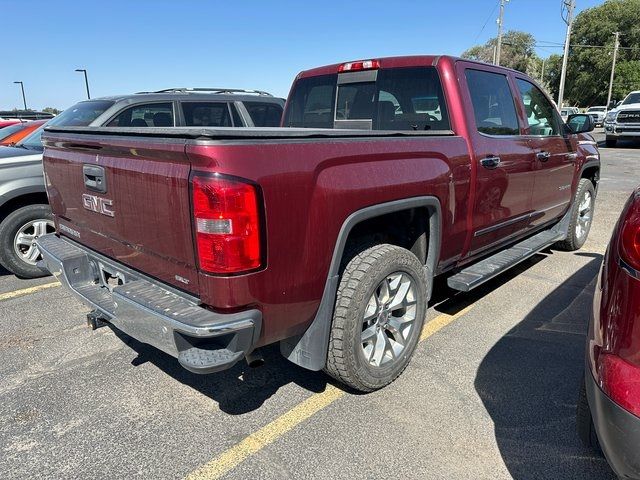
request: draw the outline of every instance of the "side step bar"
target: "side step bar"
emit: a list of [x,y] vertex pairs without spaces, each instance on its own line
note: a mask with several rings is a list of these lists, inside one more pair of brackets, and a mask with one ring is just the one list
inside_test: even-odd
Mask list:
[[499,252],[487,258],[464,269],[455,275],[448,278],[448,286],[453,289],[464,292],[468,292],[534,255],[538,252],[558,241],[563,240],[566,236],[566,232],[554,229],[541,232],[515,245],[510,248]]

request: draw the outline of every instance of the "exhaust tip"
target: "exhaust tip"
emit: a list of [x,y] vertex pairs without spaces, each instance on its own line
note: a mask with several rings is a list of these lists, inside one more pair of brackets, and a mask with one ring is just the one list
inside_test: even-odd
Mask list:
[[247,363],[250,368],[257,368],[263,366],[265,363],[263,356],[257,351],[253,351],[246,355],[245,358]]

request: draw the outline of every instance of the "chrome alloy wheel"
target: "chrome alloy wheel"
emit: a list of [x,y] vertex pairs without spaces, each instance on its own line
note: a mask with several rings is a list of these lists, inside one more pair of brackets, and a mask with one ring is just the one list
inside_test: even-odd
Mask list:
[[27,264],[34,265],[41,259],[41,254],[35,242],[39,237],[48,233],[53,233],[55,229],[53,221],[44,219],[38,219],[28,222],[20,228],[19,228],[14,238],[14,250],[18,257]]
[[414,280],[408,274],[401,272],[396,272],[389,275],[381,281],[369,300],[364,314],[361,338],[364,357],[371,365],[379,367],[395,360],[400,357],[414,332],[414,324],[416,319],[417,303],[415,293]]
[[578,207],[578,216],[576,224],[576,237],[581,240],[587,235],[592,220],[593,198],[591,192],[586,191]]

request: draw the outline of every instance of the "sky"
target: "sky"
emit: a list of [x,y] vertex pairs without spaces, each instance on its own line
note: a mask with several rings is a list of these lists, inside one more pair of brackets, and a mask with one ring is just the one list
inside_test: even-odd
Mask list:
[[[224,87],[261,89],[285,98],[295,75],[300,71],[317,66],[351,60],[410,54],[460,54],[468,48],[496,36],[499,0],[324,0],[320,1],[250,0],[220,1],[198,0],[0,0],[0,20],[3,41],[0,68],[0,110],[23,106],[20,88],[14,81],[24,81],[27,107],[35,109],[50,107],[64,109],[86,98],[84,77],[74,69],[87,68],[91,97],[96,97],[175,87]],[[505,7],[504,28],[530,32],[539,41],[563,43],[566,27],[560,16],[561,0],[510,0]],[[577,12],[601,4],[603,0],[577,0]],[[562,52],[562,48],[548,48],[537,51],[542,57]]]

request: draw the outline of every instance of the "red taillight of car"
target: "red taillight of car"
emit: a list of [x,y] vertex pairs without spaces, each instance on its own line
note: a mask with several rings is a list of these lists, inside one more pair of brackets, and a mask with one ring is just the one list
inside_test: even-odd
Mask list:
[[599,376],[602,389],[613,401],[628,411],[640,417],[640,367],[631,364],[616,355],[610,354],[601,354],[599,357]]
[[623,221],[620,239],[620,254],[623,260],[633,268],[640,271],[640,196],[636,195],[631,204]]
[[259,193],[254,185],[219,175],[209,176],[196,176],[192,177],[192,195],[197,251],[200,269],[205,272],[215,274],[233,274],[258,269],[262,265],[261,247]]
[[367,70],[380,69],[380,64],[379,60],[360,60],[362,61],[357,61],[345,63],[338,66],[338,73],[360,71]]

